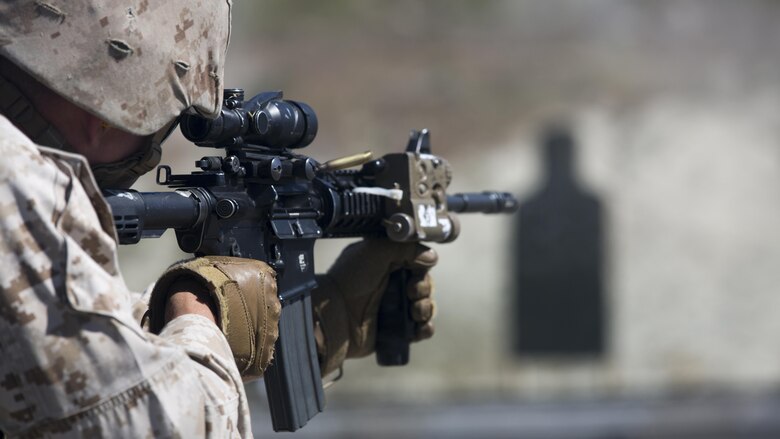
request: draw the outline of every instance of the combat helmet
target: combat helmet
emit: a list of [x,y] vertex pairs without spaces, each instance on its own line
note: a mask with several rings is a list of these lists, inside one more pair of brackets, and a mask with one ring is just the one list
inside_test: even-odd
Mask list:
[[[23,70],[45,86],[113,126],[138,135],[151,135],[167,129],[183,110],[190,109],[204,115],[214,115],[220,110],[223,82],[223,68],[230,32],[230,0],[195,1],[183,0],[150,1],[92,0],[19,0],[0,3],[0,55]],[[148,147],[140,161],[153,162],[159,161],[159,145],[150,145],[152,158]],[[127,168],[128,164],[118,164],[112,171]]]
[[189,106],[204,114],[214,114],[220,109],[223,67],[230,29],[230,2],[175,0],[158,1],[82,0],[21,0],[0,3],[0,54],[13,62],[46,86],[113,125],[135,134],[144,135],[155,133]]

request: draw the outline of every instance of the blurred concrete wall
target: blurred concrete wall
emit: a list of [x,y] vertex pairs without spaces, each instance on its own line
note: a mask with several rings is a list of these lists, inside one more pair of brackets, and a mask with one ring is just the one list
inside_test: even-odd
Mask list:
[[[329,391],[331,400],[438,400],[442,398],[561,398],[664,394],[713,389],[774,390],[780,382],[780,198],[780,59],[776,56],[780,41],[780,2],[772,1],[443,1],[272,1],[235,3],[235,29],[226,85],[243,85],[249,92],[282,88],[289,97],[308,101],[320,114],[320,137],[306,152],[323,159],[369,148],[380,154],[402,148],[409,128],[431,127],[434,151],[449,158],[455,169],[454,191],[493,188],[529,195],[539,184],[538,130],[549,120],[569,120],[579,142],[580,180],[605,203],[608,251],[606,284],[610,302],[610,348],[605,358],[580,361],[518,359],[509,351],[511,255],[508,246],[513,220],[505,218],[462,217],[462,237],[454,244],[437,246],[442,261],[435,271],[439,309],[436,338],[412,349],[412,364],[402,369],[379,369],[371,358],[348,363],[345,378]],[[178,255],[171,235],[121,252],[127,282],[138,288],[153,280]],[[182,172],[204,153],[176,138],[165,149],[163,160]],[[317,264],[324,270],[344,243],[319,243]],[[151,189],[150,179],[139,186]]]

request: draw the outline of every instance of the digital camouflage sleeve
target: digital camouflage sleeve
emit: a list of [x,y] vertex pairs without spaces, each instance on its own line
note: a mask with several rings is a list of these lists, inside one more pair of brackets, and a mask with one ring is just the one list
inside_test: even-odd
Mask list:
[[[118,270],[115,236],[110,213],[98,191],[85,161],[80,157],[37,146],[0,115],[0,359],[0,428],[10,437],[251,437],[246,395],[227,342],[217,327],[202,316],[188,315],[172,320],[158,337],[143,331],[132,315],[132,298]],[[163,267],[148,267],[161,272]]]

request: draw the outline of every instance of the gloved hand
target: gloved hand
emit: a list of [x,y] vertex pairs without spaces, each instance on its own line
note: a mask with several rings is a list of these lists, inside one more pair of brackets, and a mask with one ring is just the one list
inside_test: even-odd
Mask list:
[[317,324],[317,344],[323,376],[337,369],[345,359],[366,356],[374,352],[376,339],[378,309],[392,272],[402,268],[409,270],[411,274],[406,289],[407,296],[413,301],[411,308],[413,320],[417,322],[415,342],[433,336],[433,317],[436,304],[431,297],[433,286],[429,271],[436,263],[438,258],[434,250],[416,243],[399,243],[384,239],[367,239],[347,247],[326,274],[318,276],[318,288],[311,292]]
[[274,344],[278,336],[278,325],[281,309],[281,305],[277,296],[276,276],[274,270],[265,263],[257,260],[218,256],[208,256],[178,263],[169,268],[155,285],[149,301],[149,330],[154,333],[159,333],[165,323],[165,307],[172,285],[183,278],[197,282],[207,291],[216,306],[216,314],[217,324],[225,335],[232,351],[239,371],[245,380],[261,376],[273,357]]

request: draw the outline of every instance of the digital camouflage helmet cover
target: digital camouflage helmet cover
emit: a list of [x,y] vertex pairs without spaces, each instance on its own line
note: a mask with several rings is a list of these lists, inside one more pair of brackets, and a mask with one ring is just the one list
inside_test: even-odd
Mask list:
[[0,2],[0,54],[30,74],[44,85],[112,125],[138,135],[148,135],[159,131],[173,120],[184,110],[191,107],[202,115],[215,115],[221,107],[223,68],[230,32],[231,1],[173,0],[160,1],[80,0],[21,0]]

